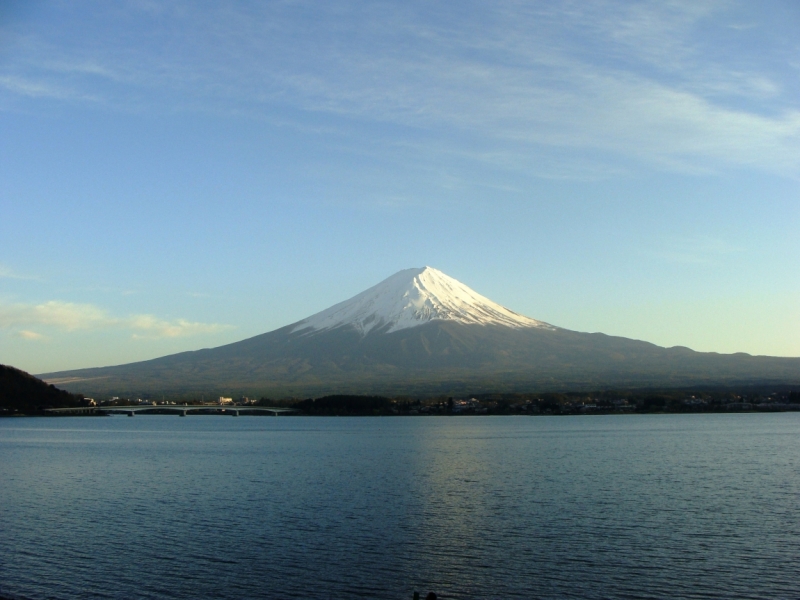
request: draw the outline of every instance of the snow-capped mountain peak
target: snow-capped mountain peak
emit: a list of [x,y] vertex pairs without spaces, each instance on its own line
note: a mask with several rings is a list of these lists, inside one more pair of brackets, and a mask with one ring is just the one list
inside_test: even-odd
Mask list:
[[374,329],[388,333],[421,325],[434,320],[448,320],[466,324],[499,325],[515,328],[528,328],[532,327],[556,329],[550,325],[516,313],[477,293],[467,286],[432,267],[403,270],[348,300],[335,305],[298,323],[293,331],[310,330],[325,330],[346,326],[353,326],[364,335]]

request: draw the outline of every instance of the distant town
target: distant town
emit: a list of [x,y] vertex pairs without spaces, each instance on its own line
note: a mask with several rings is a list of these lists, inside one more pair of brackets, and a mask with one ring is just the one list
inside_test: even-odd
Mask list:
[[316,398],[276,398],[235,395],[200,394],[193,398],[172,398],[165,396],[93,398],[67,392],[12,367],[0,365],[0,416],[11,417],[15,416],[98,415],[119,413],[138,414],[176,414],[183,416],[199,414],[264,415],[287,414],[329,416],[403,416],[540,415],[579,415],[657,413],[710,413],[800,411],[800,390],[795,386],[696,390],[664,389],[582,391],[578,392],[445,394],[427,397],[364,395],[328,395]]
[[745,393],[664,391],[660,392],[605,391],[596,393],[486,394],[467,397],[449,397],[420,398],[349,395],[334,395],[313,399],[280,399],[237,397],[219,397],[212,400],[199,399],[191,401],[113,397],[103,400],[82,397],[74,407],[40,407],[43,414],[103,413],[105,409],[115,412],[125,412],[124,408],[137,409],[137,413],[157,413],[207,414],[279,414],[265,409],[274,407],[279,411],[298,415],[339,416],[358,416],[509,415],[582,415],[603,414],[800,411],[800,391],[750,392]]

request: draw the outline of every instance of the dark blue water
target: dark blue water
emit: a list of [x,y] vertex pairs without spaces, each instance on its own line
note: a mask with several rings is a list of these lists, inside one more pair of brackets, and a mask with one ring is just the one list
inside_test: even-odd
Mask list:
[[800,598],[800,413],[768,414],[565,417],[351,418],[153,416],[0,420],[0,596],[29,599],[116,598],[366,598],[411,599],[413,591],[434,591],[446,598]]

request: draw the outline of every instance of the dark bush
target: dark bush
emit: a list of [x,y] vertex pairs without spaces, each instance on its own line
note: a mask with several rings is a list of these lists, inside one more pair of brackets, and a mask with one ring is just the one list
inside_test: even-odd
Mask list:
[[308,414],[324,415],[333,414],[363,415],[376,414],[384,414],[389,412],[391,402],[388,398],[379,396],[335,395],[303,400],[294,404],[294,408]]

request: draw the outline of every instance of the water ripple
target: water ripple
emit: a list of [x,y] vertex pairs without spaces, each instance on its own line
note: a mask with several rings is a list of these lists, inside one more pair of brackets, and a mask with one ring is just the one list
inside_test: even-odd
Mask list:
[[442,598],[690,598],[800,598],[800,476],[800,413],[785,414],[538,418],[421,418],[363,419],[172,417],[0,420],[0,596],[24,599],[365,598],[410,599],[414,590],[434,590]]

